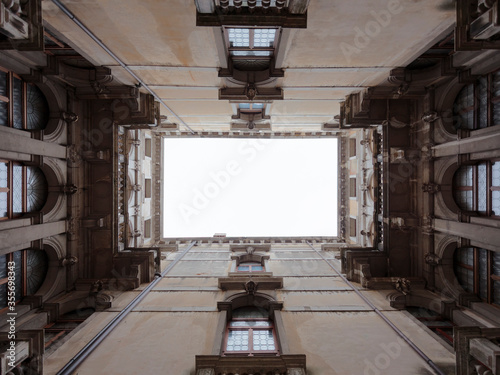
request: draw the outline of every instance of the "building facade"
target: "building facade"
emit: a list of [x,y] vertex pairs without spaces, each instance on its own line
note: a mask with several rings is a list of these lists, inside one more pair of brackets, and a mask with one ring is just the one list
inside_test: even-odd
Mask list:
[[[349,2],[327,0],[239,1],[235,0],[105,1],[13,0],[0,3],[0,373],[11,374],[117,374],[158,373],[192,375],[436,374],[483,375],[500,373],[500,107],[499,1],[473,0],[442,1],[380,0]],[[331,237],[165,237],[162,230],[164,185],[174,184],[162,170],[165,137],[202,138],[337,138],[338,146],[338,232]]]

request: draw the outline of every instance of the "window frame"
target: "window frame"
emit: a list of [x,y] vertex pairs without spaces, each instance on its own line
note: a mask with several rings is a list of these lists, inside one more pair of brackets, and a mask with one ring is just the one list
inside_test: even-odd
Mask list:
[[[236,267],[236,272],[245,273],[257,273],[266,272],[265,267],[265,265],[256,261],[247,261],[239,263],[238,263]],[[240,270],[239,267],[241,266],[245,266],[249,267],[249,270]],[[263,269],[256,271],[252,271],[252,267],[260,267]]]
[[7,124],[3,125],[14,129],[14,99],[13,101],[14,93],[14,79],[18,79],[21,81],[22,103],[21,101],[22,123],[22,129],[15,128],[21,130],[30,130],[27,127],[27,87],[28,83],[23,80],[20,76],[13,72],[1,66],[0,67],[0,72],[7,73],[6,82],[6,86],[7,96],[0,95],[0,102],[8,103],[7,110]]
[[[493,191],[500,191],[500,186],[493,186],[493,165],[496,163],[500,163],[500,159],[492,159],[490,160],[482,161],[472,165],[463,165],[456,171],[453,177],[453,183],[454,199],[458,207],[463,211],[476,213],[481,216],[490,217],[496,219],[500,219],[500,213],[493,212]],[[486,169],[486,180],[485,184],[486,188],[486,211],[479,211],[479,177],[478,179],[479,171],[479,166],[481,166],[484,165]],[[457,180],[456,175],[460,170],[462,168],[466,168],[471,166],[472,170],[472,186],[463,186],[459,185]],[[457,192],[462,192],[465,191],[472,191],[472,211],[464,210],[462,206],[459,203],[457,197]]]
[[[222,352],[222,356],[227,356],[240,355],[244,354],[247,356],[266,356],[273,355],[279,356],[280,353],[279,350],[277,337],[273,322],[268,318],[233,318],[227,322],[226,327]],[[248,331],[248,350],[244,351],[227,351],[227,345],[229,337],[229,331]],[[269,329],[272,333],[274,342],[275,350],[257,351],[253,349],[253,332],[256,331],[269,331]],[[254,327],[231,327],[231,322],[237,321],[263,321],[268,322],[268,326]]]
[[[27,187],[28,183],[27,178],[27,167],[21,163],[4,159],[0,159],[0,163],[4,163],[7,164],[7,187],[0,187],[0,193],[7,193],[7,216],[0,217],[0,221],[13,219],[20,217],[27,212]],[[14,189],[13,184],[13,174],[14,166],[22,166],[22,213],[14,213],[13,210],[14,203],[13,202],[13,193]]]
[[[465,130],[475,130],[482,129],[497,125],[500,125],[500,123],[496,124],[494,122],[494,105],[496,104],[500,107],[500,96],[494,96],[494,75],[500,72],[500,70],[496,70],[479,78],[472,83],[465,85],[458,93],[454,101],[454,116],[461,116],[472,111],[473,113],[473,121],[471,129],[467,126],[468,124],[458,124],[457,128]],[[480,78],[486,78],[486,126],[480,127],[480,115],[481,111],[480,102]],[[468,90],[472,84],[473,97],[473,101],[472,105],[462,108],[457,108],[457,100],[464,90]],[[498,83],[500,86],[500,76]]]
[[[271,60],[275,55],[278,45],[281,27],[277,26],[268,27],[260,26],[237,26],[223,25],[223,36],[228,58],[234,60]],[[249,29],[249,47],[237,47],[231,46],[231,43],[229,39],[229,29]],[[271,47],[254,47],[255,31],[258,29],[274,29],[276,30],[273,42]],[[240,51],[244,52],[257,51],[255,52],[264,51],[270,51],[269,55],[263,56],[241,55],[235,55],[231,52],[240,52]]]
[[[18,280],[16,274],[16,281],[15,279],[16,284],[20,282],[21,284],[21,298],[15,300],[16,306],[27,294],[27,250],[31,249],[24,249],[22,250],[17,250],[21,252],[21,280]],[[7,276],[9,271],[8,266],[9,262],[14,262],[14,252],[10,252],[12,253],[5,254],[6,260],[6,264]],[[0,279],[0,285],[4,285],[8,283],[8,275],[7,277]],[[0,307],[0,314],[8,310],[9,306],[7,302],[7,307]],[[6,301],[8,302],[8,289],[6,289]]]
[[[493,298],[494,294],[494,281],[500,282],[500,276],[493,273],[493,256],[495,252],[487,249],[473,246],[459,247],[455,250],[453,262],[453,270],[456,278],[462,288],[467,291],[459,279],[456,272],[456,267],[463,268],[473,272],[473,280],[472,293],[476,295],[483,301],[496,307],[500,308],[500,301],[494,302]],[[481,249],[486,251],[486,298],[482,298],[480,294],[480,275],[479,252]],[[473,252],[473,266],[466,264],[457,261],[455,253],[460,250],[464,250],[465,249],[471,249]]]

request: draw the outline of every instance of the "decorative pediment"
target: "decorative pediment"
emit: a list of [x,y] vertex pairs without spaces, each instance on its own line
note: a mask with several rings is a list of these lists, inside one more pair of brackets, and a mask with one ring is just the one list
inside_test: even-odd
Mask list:
[[283,287],[283,277],[272,277],[272,274],[269,273],[261,275],[260,273],[257,277],[255,274],[242,276],[238,275],[242,273],[240,273],[236,276],[234,272],[232,276],[225,278],[219,278],[218,283],[218,287],[223,290],[238,290],[245,291],[249,294],[248,288],[250,280],[253,284],[253,290],[272,290],[279,289]]

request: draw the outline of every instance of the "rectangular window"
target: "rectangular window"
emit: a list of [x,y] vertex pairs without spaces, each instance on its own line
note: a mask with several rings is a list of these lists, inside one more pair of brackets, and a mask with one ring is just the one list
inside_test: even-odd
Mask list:
[[152,180],[148,178],[146,178],[145,181],[145,187],[144,191],[145,195],[145,198],[151,198],[152,196]]
[[239,265],[238,266],[237,271],[240,272],[260,272],[264,271],[264,267],[259,263],[255,262],[246,262]]
[[350,193],[349,197],[356,197],[357,195],[357,189],[356,182],[356,178],[350,178],[350,190],[349,188]]
[[151,138],[146,138],[145,141],[145,156],[148,157],[152,157],[152,142]]
[[151,238],[151,219],[147,219],[149,220],[145,220],[144,225],[144,237],[147,238]]
[[349,157],[353,157],[356,156],[356,139],[352,138],[350,138],[349,141]]
[[356,219],[352,218],[350,218],[350,223],[349,227],[350,233],[350,237],[356,237]]
[[278,32],[278,28],[235,28],[227,27],[225,30],[226,43],[228,47],[229,54],[234,58],[243,58],[247,59],[248,57],[269,59],[274,53],[276,47]]

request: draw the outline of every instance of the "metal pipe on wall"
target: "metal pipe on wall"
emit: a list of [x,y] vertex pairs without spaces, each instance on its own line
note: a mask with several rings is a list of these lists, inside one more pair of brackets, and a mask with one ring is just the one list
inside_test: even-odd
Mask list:
[[315,251],[334,271],[361,299],[399,335],[420,357],[425,360],[428,365],[439,375],[446,375],[423,351],[419,348],[397,327],[366,297],[359,291],[357,287],[352,284],[347,278],[336,269],[334,265],[330,262],[317,250],[313,246],[308,240],[307,243],[311,249]]
[[184,126],[193,134],[196,132],[188,126],[149,86],[139,77],[116,55],[89,29],[79,20],[76,17],[68,8],[58,0],[52,0],[53,3],[58,7],[74,22],[93,40],[103,49],[116,61],[146,90],[165,108],[175,117],[179,120],[180,123]]
[[192,241],[176,258],[173,262],[168,265],[163,272],[155,274],[155,279],[144,289],[119,313],[91,340],[56,374],[58,375],[72,375],[83,362],[116,327],[149,293],[159,282],[185,255],[196,243],[196,241]]

